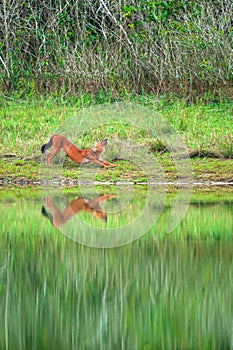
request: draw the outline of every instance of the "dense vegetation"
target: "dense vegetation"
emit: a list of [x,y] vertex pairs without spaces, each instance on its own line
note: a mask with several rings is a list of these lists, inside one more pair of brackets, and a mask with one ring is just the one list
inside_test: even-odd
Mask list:
[[2,24],[0,28],[0,83],[4,96],[33,97],[46,93],[58,95],[73,94],[84,92],[94,94],[98,91],[109,92],[115,97],[129,90],[134,93],[146,93],[150,92],[159,96],[171,94],[184,97],[189,101],[195,101],[200,98],[221,100],[232,96],[232,44],[233,24],[232,19],[233,3],[227,0],[173,1],[133,0],[129,1],[91,0],[49,0],[3,0],[0,4],[0,19]]

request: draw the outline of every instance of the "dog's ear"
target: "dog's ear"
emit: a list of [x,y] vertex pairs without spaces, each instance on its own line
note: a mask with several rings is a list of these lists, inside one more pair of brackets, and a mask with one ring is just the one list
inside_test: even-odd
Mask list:
[[106,139],[102,141],[102,144],[107,145],[108,139]]

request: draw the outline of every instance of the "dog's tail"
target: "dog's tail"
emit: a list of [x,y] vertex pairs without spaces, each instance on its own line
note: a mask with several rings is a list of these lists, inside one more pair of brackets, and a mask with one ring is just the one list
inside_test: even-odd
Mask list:
[[53,143],[52,138],[54,137],[51,137],[48,143],[44,144],[41,148],[42,155],[44,153],[45,153],[46,150],[51,147]]

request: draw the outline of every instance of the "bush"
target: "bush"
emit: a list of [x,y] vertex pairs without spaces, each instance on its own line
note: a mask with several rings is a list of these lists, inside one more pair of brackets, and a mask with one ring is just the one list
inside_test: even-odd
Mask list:
[[233,10],[233,3],[227,0],[217,0],[210,2],[206,0],[196,1],[158,1],[144,0],[118,1],[88,0],[84,2],[80,0],[62,0],[49,2],[42,0],[8,1],[4,0],[0,5],[0,17],[3,24],[0,29],[0,59],[2,64],[0,69],[2,90],[8,95],[16,91],[22,95],[47,93],[68,94],[76,94],[82,92],[95,93],[102,89],[116,95],[127,90],[137,93],[151,92],[157,95],[172,93],[193,100],[211,94],[216,100],[232,95],[232,36],[233,30],[231,17]]

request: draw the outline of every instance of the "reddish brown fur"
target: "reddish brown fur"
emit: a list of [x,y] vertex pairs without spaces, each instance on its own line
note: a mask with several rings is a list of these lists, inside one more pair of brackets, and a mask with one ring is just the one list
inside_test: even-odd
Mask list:
[[49,147],[53,146],[52,151],[46,155],[46,161],[47,165],[51,166],[52,160],[61,149],[65,152],[70,159],[79,164],[92,162],[103,167],[114,167],[118,164],[112,164],[104,160],[99,159],[101,155],[104,151],[107,143],[107,139],[97,144],[94,148],[82,150],[78,148],[74,145],[67,139],[63,136],[55,133],[47,144],[43,145],[41,149],[43,154]]
[[62,211],[53,203],[52,199],[48,196],[46,199],[46,206],[49,207],[52,213],[52,222],[55,227],[59,227],[68,222],[72,217],[80,212],[86,212],[91,214],[97,218],[107,220],[107,215],[102,209],[100,205],[103,202],[115,197],[115,195],[102,195],[92,200],[85,198],[79,198],[74,200],[70,202],[68,206]]

